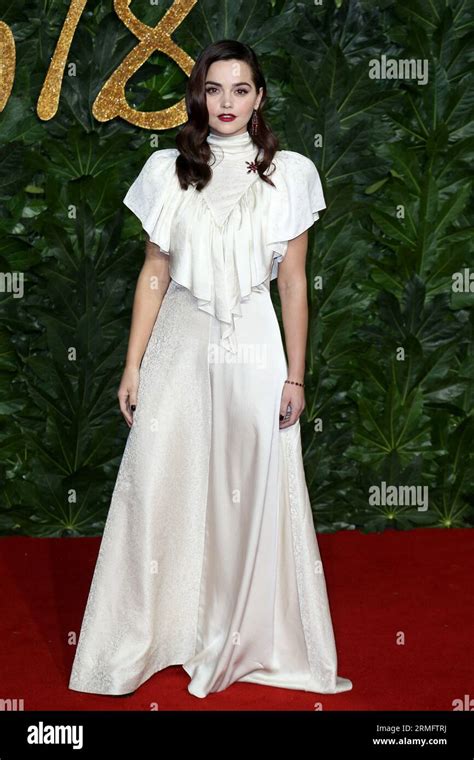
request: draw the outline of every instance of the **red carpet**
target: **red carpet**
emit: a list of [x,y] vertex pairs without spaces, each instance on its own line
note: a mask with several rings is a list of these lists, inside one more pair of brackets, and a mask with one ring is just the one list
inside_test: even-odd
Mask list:
[[23,699],[23,710],[300,710],[453,710],[453,700],[473,697],[474,665],[472,646],[474,639],[474,599],[473,582],[474,532],[468,529],[422,529],[366,535],[354,531],[318,536],[326,576],[339,656],[339,674],[354,681],[353,691],[334,695],[322,695],[243,683],[231,685],[227,690],[199,699],[187,693],[188,676],[180,666],[170,667],[154,675],[130,697],[110,697],[74,692],[67,687],[75,647],[67,642],[72,632],[79,632],[100,539],[37,539],[10,536],[1,540],[1,574],[4,610],[0,623],[0,668],[3,699]]

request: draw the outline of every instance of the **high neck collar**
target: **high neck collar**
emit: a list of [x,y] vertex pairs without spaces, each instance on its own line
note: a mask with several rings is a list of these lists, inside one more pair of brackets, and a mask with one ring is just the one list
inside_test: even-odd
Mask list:
[[240,134],[226,136],[209,133],[207,137],[207,141],[211,146],[211,148],[218,147],[223,151],[224,155],[237,156],[249,153],[255,146],[249,132],[247,130]]

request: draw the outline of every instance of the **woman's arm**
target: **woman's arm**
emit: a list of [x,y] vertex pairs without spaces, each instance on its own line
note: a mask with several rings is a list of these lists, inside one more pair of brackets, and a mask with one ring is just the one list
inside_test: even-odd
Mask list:
[[[308,232],[306,231],[289,242],[287,252],[279,267],[277,284],[282,308],[282,315],[288,364],[288,379],[298,382],[303,384],[305,373],[305,363],[308,322],[307,285],[305,268],[308,243]],[[288,403],[292,406],[291,415],[286,422],[280,422],[280,428],[288,427],[296,422],[305,407],[304,389],[299,386],[285,383],[282,395],[280,414],[286,416]]]
[[145,249],[145,260],[138,277],[135,291],[130,332],[125,367],[118,392],[119,404],[122,413],[130,428],[133,421],[133,412],[132,405],[136,405],[139,380],[139,368],[163,299],[170,282],[168,254],[162,253],[159,247],[150,241],[147,234]]
[[170,280],[169,269],[169,257],[167,253],[162,253],[158,245],[152,243],[146,234],[145,260],[138,277],[134,298],[131,325],[126,362],[126,366],[139,367]]

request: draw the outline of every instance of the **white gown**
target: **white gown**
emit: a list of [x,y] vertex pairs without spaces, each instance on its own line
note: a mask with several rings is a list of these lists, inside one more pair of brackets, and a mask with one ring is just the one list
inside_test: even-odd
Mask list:
[[113,695],[131,692],[157,672],[171,665],[181,665],[190,677],[187,691],[200,698],[238,681],[320,693],[335,693],[352,689],[352,681],[337,675],[337,656],[326,586],[303,468],[299,422],[286,429],[279,429],[280,400],[288,370],[281,333],[268,288],[287,250],[287,243],[312,225],[325,203],[317,168],[307,157],[293,151],[277,151],[271,187],[247,166],[258,154],[249,133],[227,137],[211,135],[213,178],[203,191],[181,189],[174,171],[177,149],[157,150],[151,155],[123,201],[140,219],[151,240],[170,256],[170,281],[141,364],[136,413],[126,443],[98,555],[69,682],[70,690]]

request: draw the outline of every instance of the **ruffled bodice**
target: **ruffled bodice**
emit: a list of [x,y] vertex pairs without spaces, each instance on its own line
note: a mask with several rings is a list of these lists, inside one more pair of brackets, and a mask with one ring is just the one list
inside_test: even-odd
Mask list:
[[207,138],[213,154],[210,164],[213,171],[212,179],[201,192],[191,186],[182,191],[175,170],[178,149],[159,149],[149,157],[138,176],[129,189],[123,201],[139,218],[151,241],[170,256],[169,269],[171,278],[191,291],[197,300],[199,308],[215,316],[221,323],[221,345],[233,353],[238,352],[234,332],[234,318],[241,316],[240,302],[256,290],[269,287],[270,280],[277,277],[279,264],[286,254],[289,241],[310,227],[319,217],[319,211],[326,207],[318,171],[311,160],[299,153],[285,150],[277,151],[273,159],[276,169],[267,171],[275,186],[267,185],[250,166],[257,156],[258,149],[248,132],[227,137],[210,134]]

